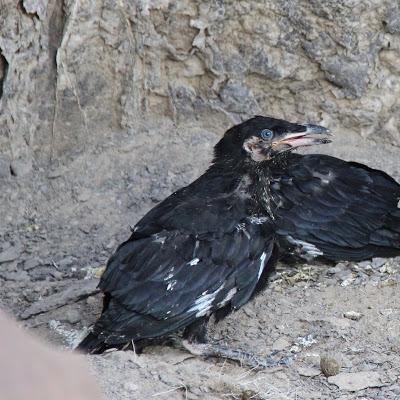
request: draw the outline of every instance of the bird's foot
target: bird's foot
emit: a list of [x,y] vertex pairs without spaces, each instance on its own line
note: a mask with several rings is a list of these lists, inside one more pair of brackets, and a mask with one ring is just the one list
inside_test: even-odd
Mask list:
[[184,339],[181,343],[186,350],[193,355],[205,357],[216,357],[231,360],[239,363],[240,365],[252,368],[269,368],[283,366],[287,366],[291,361],[291,357],[283,357],[281,358],[277,357],[278,351],[274,352],[267,356],[257,355],[237,349],[232,349],[228,347],[217,344],[191,343],[185,340]]

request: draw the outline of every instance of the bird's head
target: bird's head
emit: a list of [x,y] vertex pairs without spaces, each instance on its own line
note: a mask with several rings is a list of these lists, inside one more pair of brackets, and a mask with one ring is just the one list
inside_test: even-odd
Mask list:
[[227,159],[237,160],[241,159],[251,161],[256,163],[271,160],[299,147],[328,143],[332,142],[325,136],[330,135],[329,130],[321,126],[309,124],[303,124],[291,123],[284,120],[260,116],[259,115],[229,129],[215,147],[215,161]]

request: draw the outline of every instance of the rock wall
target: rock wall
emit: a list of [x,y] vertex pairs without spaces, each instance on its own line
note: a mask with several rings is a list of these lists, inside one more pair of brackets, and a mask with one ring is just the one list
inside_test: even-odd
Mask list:
[[179,124],[192,124],[221,133],[231,123],[256,113],[286,118],[291,120],[321,122],[333,128],[340,134],[352,131],[369,138],[400,144],[400,2],[391,0],[272,0],[268,1],[250,0],[177,1],[159,0],[1,0],[0,6],[0,168],[19,176],[29,172],[33,166],[46,165],[55,160],[65,161],[86,149],[108,144],[114,132],[121,130],[137,130],[148,121],[157,121],[158,117],[169,117]]

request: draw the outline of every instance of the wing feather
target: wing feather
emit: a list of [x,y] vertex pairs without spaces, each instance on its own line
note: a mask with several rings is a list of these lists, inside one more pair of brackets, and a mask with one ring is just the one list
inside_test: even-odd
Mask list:
[[359,260],[374,256],[394,255],[400,253],[400,218],[396,218],[395,214],[400,196],[400,185],[390,177],[381,171],[377,171],[356,163],[349,163],[332,157],[320,155],[310,155],[308,156],[296,156],[294,160],[282,174],[274,177],[274,182],[279,182],[279,185],[272,185],[273,194],[280,199],[281,206],[277,211],[277,230],[282,246],[292,248],[296,241],[304,248],[304,242],[311,244],[321,251],[324,258],[331,260]]
[[229,303],[234,308],[242,306],[253,294],[261,275],[271,256],[274,244],[273,229],[269,223],[259,224],[253,223],[247,214],[246,205],[235,197],[223,195],[214,199],[208,198],[204,199],[192,196],[186,201],[180,197],[176,204],[167,199],[166,205],[161,204],[162,214],[151,210],[152,218],[147,215],[138,223],[138,227],[129,240],[120,246],[110,260],[100,282],[100,288],[111,297],[109,306],[102,315],[94,327],[94,333],[108,343],[116,343],[158,336],[183,328],[195,320],[213,312]]

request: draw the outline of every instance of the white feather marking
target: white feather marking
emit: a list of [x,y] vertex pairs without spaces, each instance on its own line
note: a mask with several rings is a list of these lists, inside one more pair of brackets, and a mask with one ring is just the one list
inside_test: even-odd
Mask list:
[[245,229],[243,229],[243,232],[249,241],[251,238],[251,237],[247,230]]
[[[322,184],[325,185],[329,184],[336,176],[332,171],[330,171],[326,174],[320,173],[316,171],[314,171],[313,174],[313,176],[320,179]],[[318,188],[318,186],[315,187]]]
[[264,223],[268,221],[269,219],[266,217],[261,217],[253,216],[249,218],[250,222],[250,223],[259,225]]
[[196,240],[195,245],[193,252],[193,258],[197,257],[196,256],[196,253],[199,247],[199,242],[200,241]]
[[221,307],[225,306],[233,297],[237,292],[237,288],[235,287],[231,289],[230,289],[225,297],[222,301],[218,303],[218,306]]
[[153,242],[156,243],[164,244],[166,239],[166,236],[158,236],[158,234],[154,234],[153,236],[154,238]]
[[323,255],[323,252],[314,245],[310,243],[301,240],[295,239],[291,236],[289,235],[288,234],[287,239],[290,243],[300,247],[300,252],[305,254],[303,258],[307,259],[308,260],[314,258],[318,256]]
[[166,281],[172,278],[174,275],[173,273],[171,273],[169,274],[168,275],[165,279],[164,277],[164,281]]
[[245,230],[246,224],[244,223],[240,223],[236,225],[236,229],[238,232],[242,231],[249,241],[251,239],[250,235],[246,229]]
[[171,310],[167,311],[166,314],[167,316],[162,319],[167,320],[169,318],[168,315],[171,314]]
[[193,259],[189,262],[187,264],[191,266],[197,265],[199,263],[200,259],[199,258],[195,258]]
[[265,267],[266,255],[268,255],[264,251],[260,257],[260,265],[258,273],[257,279],[258,281]]
[[225,284],[223,283],[220,287],[215,290],[214,292],[207,294],[206,295],[207,291],[203,292],[201,296],[196,299],[194,305],[187,311],[190,312],[197,311],[196,316],[197,317],[205,316],[211,308],[212,304],[215,299],[216,295],[223,289]]
[[238,232],[243,229],[244,229],[245,225],[245,223],[240,223],[236,225],[236,229]]
[[172,280],[168,283],[167,287],[167,291],[172,291],[177,282],[177,280]]

